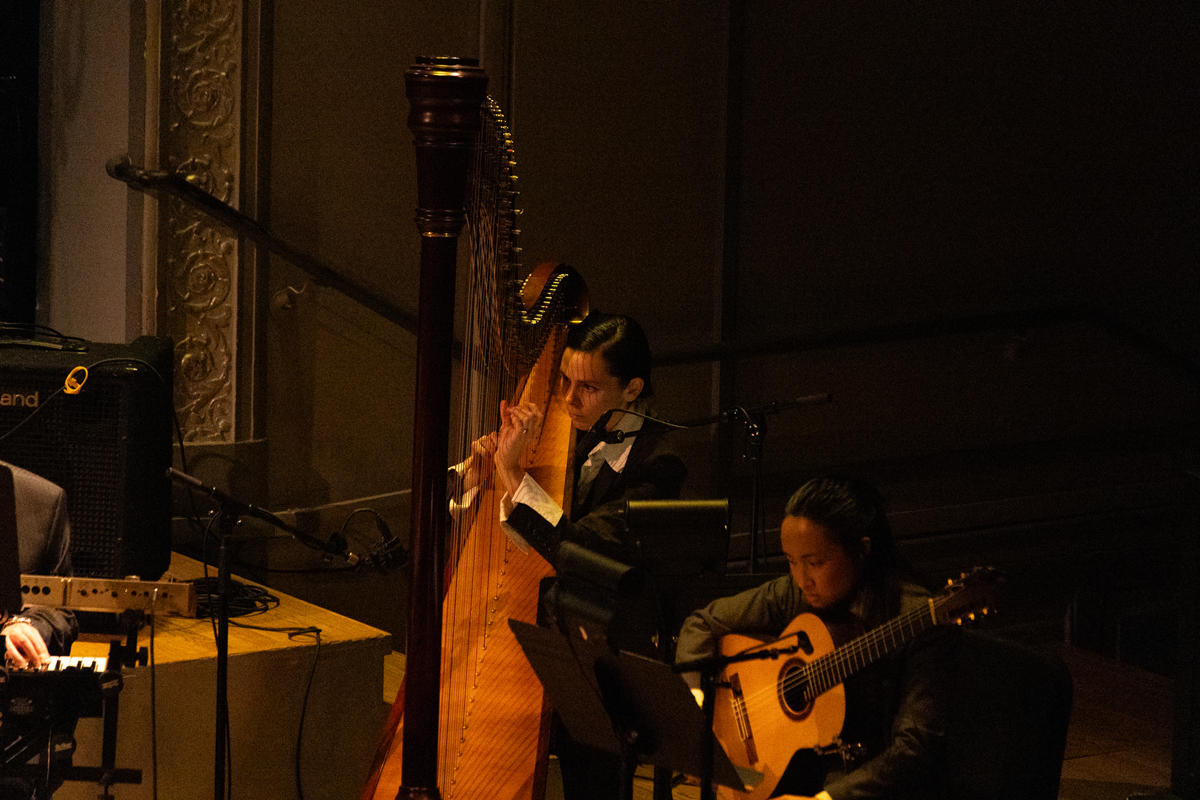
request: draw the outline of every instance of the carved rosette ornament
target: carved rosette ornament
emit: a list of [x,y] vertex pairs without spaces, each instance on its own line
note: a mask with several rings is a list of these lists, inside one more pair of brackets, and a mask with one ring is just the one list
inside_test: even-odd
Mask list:
[[[199,211],[173,199],[160,204],[160,296],[165,306],[165,331],[176,343],[175,403],[186,440],[194,442],[232,442],[234,438],[239,267],[237,237]],[[163,0],[163,92],[161,146],[163,168],[175,172],[222,201],[236,207],[240,144],[241,7],[238,0]]]

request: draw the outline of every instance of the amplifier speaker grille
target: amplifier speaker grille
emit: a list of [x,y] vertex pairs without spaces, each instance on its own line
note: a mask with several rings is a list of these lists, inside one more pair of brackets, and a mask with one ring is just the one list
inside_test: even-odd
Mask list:
[[[43,476],[65,489],[72,528],[72,560],[77,577],[121,578],[134,575],[151,581],[160,578],[170,562],[170,483],[166,473],[172,459],[172,344],[167,337],[142,337],[128,345],[86,343],[86,353],[36,349],[0,342],[0,458]],[[68,375],[76,366],[88,366],[89,376],[77,396],[60,392]]]

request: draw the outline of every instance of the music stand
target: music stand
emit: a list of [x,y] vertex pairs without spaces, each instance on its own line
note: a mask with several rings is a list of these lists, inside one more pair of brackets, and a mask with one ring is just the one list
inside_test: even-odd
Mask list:
[[731,513],[727,499],[702,500],[626,500],[620,516],[625,532],[635,551],[637,564],[657,577],[697,579],[723,575],[727,564]]
[[[626,540],[632,543],[637,566],[646,571],[653,580],[663,618],[663,626],[666,632],[677,632],[685,618],[694,610],[707,604],[714,585],[724,574],[728,556],[730,519],[728,499],[714,500],[627,500],[621,514]],[[673,657],[671,647],[664,646],[660,655],[669,662]],[[665,645],[671,640],[667,635],[662,641]]]
[[623,767],[622,792],[629,797],[637,761],[644,761],[703,779],[706,770],[702,742],[712,741],[712,781],[741,790],[762,780],[757,772],[735,767],[715,740],[708,737],[703,713],[683,681],[668,664],[625,652],[614,655],[609,649],[578,637],[566,637],[556,631],[509,619],[510,627],[572,737],[578,742],[621,756]]

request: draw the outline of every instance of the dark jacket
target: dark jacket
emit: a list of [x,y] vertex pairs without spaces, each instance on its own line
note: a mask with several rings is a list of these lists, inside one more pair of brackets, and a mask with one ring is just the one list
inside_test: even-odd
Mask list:
[[[681,459],[668,447],[661,434],[637,434],[622,470],[618,474],[606,462],[585,492],[575,492],[570,513],[564,515],[557,525],[552,525],[529,506],[517,503],[506,522],[553,565],[560,543],[569,541],[624,563],[632,563],[637,559],[633,543],[626,541],[622,516],[626,500],[678,498],[687,470]],[[581,458],[576,457],[577,476]]]
[[[58,485],[22,468],[0,461],[0,467],[10,467],[13,475],[20,569],[22,574],[70,577],[72,573],[70,550],[70,532],[65,493]],[[20,614],[30,619],[43,638],[51,655],[66,655],[78,634],[78,624],[74,615],[68,611],[42,606],[27,606]]]

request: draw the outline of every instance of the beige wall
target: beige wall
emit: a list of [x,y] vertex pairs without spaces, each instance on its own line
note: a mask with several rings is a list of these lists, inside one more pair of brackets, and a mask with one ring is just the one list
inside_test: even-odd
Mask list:
[[48,3],[43,5],[43,66],[41,80],[43,107],[41,142],[43,169],[43,270],[39,278],[38,320],[67,334],[101,342],[129,342],[142,331],[141,231],[134,226],[140,217],[140,199],[131,198],[124,185],[106,175],[105,166],[109,159],[129,152],[139,135],[141,96],[131,95],[131,82],[138,83],[136,48],[131,49],[131,23],[136,23],[139,3],[128,0],[106,0],[84,3]]

